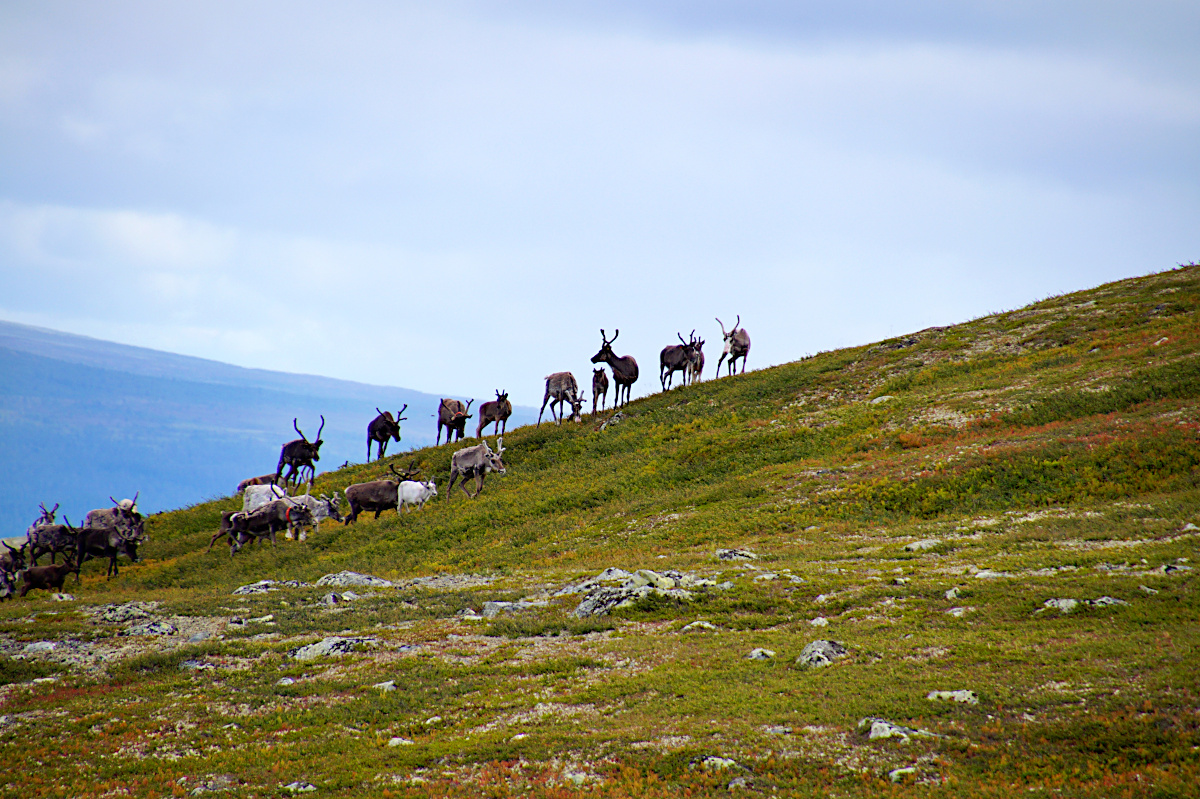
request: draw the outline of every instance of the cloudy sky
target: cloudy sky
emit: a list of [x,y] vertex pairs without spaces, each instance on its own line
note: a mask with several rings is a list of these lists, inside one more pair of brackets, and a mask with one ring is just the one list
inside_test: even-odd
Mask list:
[[602,327],[642,363],[641,394],[657,387],[657,352],[680,331],[699,330],[712,365],[720,349],[716,315],[729,324],[739,313],[753,340],[752,368],[1009,308],[1047,296],[1200,259],[1200,4],[1193,2],[758,2],[754,0],[437,2],[10,2],[0,14],[0,318],[239,364],[479,397],[505,386],[521,404],[540,403],[543,375],[567,368],[585,381]]

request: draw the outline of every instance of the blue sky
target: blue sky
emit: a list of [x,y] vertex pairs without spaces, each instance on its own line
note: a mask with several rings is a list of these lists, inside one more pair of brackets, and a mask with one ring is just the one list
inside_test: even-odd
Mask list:
[[552,2],[451,3],[4,3],[0,17],[0,318],[254,367],[299,371],[469,397],[506,387],[520,404],[539,404],[545,374],[571,369],[584,384],[602,327],[643,365],[638,394],[656,388],[657,351],[694,327],[707,338],[710,364],[720,350],[717,323],[739,315],[752,335],[751,368],[968,318],[1060,293],[1200,259],[1200,9],[1196,3]]

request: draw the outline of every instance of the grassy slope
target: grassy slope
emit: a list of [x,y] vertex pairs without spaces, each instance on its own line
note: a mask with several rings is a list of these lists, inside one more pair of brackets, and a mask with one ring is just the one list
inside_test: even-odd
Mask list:
[[[146,561],[107,584],[90,566],[76,603],[16,602],[0,608],[0,631],[16,642],[58,637],[110,639],[114,632],[73,609],[77,604],[156,598],[166,612],[192,616],[275,615],[266,637],[226,630],[224,640],[128,660],[100,675],[77,674],[7,693],[3,713],[42,721],[0,727],[9,762],[32,745],[45,765],[34,779],[49,794],[183,794],[207,774],[236,774],[241,795],[274,795],[282,784],[304,778],[326,795],[519,795],[724,793],[731,778],[745,776],[751,788],[801,795],[908,793],[884,775],[911,764],[924,795],[1008,795],[1015,788],[1080,796],[1189,795],[1200,778],[1195,573],[1160,568],[1195,558],[1197,538],[1179,530],[1200,518],[1200,328],[1200,267],[1190,267],[1043,301],[1024,309],[639,399],[618,424],[522,428],[506,435],[507,477],[492,476],[478,501],[444,491],[451,445],[414,453],[443,494],[421,513],[327,526],[308,541],[244,553],[202,552],[228,499],[154,517]],[[608,566],[693,571],[735,583],[686,603],[656,599],[597,622],[572,620],[575,597],[488,625],[454,620],[462,607],[532,595]],[[315,605],[315,587],[234,602],[230,589],[264,577],[311,580],[344,567],[390,578],[478,572],[497,579],[487,588],[390,590],[331,613]],[[348,629],[380,635],[385,648],[348,659],[298,664],[283,655],[295,643]],[[867,715],[949,735],[909,743],[867,742],[854,728]],[[852,656],[821,671],[791,665],[806,643],[822,636],[846,643]],[[1093,599],[1104,594],[1129,605],[1035,614],[1049,598]],[[317,490],[339,489],[387,471],[375,463],[326,475]],[[758,551],[757,571],[716,562],[714,549],[736,546]],[[977,707],[930,702],[929,690],[976,690]],[[710,771],[694,765],[707,754],[732,758],[747,770]],[[30,661],[2,661],[12,680],[42,673]],[[93,763],[105,782],[76,781],[74,761]],[[179,672],[185,655],[216,664],[212,671]],[[717,633],[679,633],[695,618],[718,625]],[[773,662],[745,660],[754,646],[778,652]],[[403,689],[384,695],[368,686],[390,678]],[[908,552],[905,543],[936,538],[932,549]],[[386,747],[390,736],[411,738],[413,746]],[[563,772],[587,775],[579,789]],[[974,578],[982,569],[1012,576]]]

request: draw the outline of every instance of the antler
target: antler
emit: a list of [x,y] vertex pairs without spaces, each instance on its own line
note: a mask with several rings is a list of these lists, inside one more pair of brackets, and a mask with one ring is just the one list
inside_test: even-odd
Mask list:
[[324,417],[322,413],[321,417],[321,424],[316,437],[316,440],[319,441],[321,440],[321,433],[323,429],[325,422]]
[[503,441],[503,437],[498,437],[498,448],[496,452],[497,455],[501,454],[504,450]]
[[695,329],[693,329],[689,335],[689,344],[694,344],[695,342]]
[[293,424],[294,428],[304,441],[308,441],[306,437],[298,427],[297,418],[294,417]]
[[685,341],[684,341],[680,333],[677,332],[677,336],[683,345],[686,346],[690,343]]
[[406,417],[402,417],[403,412],[407,409],[408,405],[409,404],[405,403],[401,410],[397,414],[397,421],[401,421],[406,419]]
[[384,413],[378,406],[376,407],[377,413],[379,413],[380,415],[384,415]]
[[721,327],[723,337],[726,335],[725,330],[723,323],[719,318],[714,317]]
[[738,314],[737,319],[734,326],[734,330],[736,330],[740,324],[740,314]]
[[110,494],[110,502],[111,500],[114,506],[115,506],[119,505],[119,501],[115,500]]
[[467,404],[465,413],[466,413],[465,419],[466,418],[471,418],[471,415],[469,413],[470,406],[474,401],[473,397]]
[[136,506],[137,500],[140,494],[140,490],[139,490],[135,492],[135,496],[132,501],[134,506]]

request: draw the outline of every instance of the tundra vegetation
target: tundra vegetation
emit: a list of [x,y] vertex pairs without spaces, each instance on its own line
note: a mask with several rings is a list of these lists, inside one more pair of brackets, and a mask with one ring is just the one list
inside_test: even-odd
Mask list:
[[[0,746],[10,767],[0,779],[4,794],[28,796],[277,796],[314,786],[314,797],[657,797],[759,795],[826,797],[1195,796],[1200,779],[1200,633],[1196,567],[1200,514],[1200,265],[1039,301],[1025,308],[638,399],[624,407],[618,423],[516,428],[505,435],[508,474],[471,502],[434,498],[421,513],[365,515],[348,528],[328,521],[306,542],[247,548],[233,559],[203,549],[238,496],[147,518],[143,559],[110,580],[86,570],[72,600],[54,601],[45,590],[0,605]],[[576,616],[582,595],[561,592],[610,566],[658,578],[671,569],[713,581],[684,596],[654,594],[602,616]],[[316,487],[328,493],[386,476],[396,456],[319,476]],[[454,443],[405,454],[432,480],[447,479]],[[316,580],[345,569],[387,578],[392,587],[330,588]],[[311,656],[302,646],[338,638],[345,653]],[[798,666],[801,653],[820,650],[831,664]],[[281,581],[244,596],[233,590],[264,579]]]

